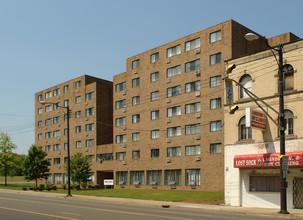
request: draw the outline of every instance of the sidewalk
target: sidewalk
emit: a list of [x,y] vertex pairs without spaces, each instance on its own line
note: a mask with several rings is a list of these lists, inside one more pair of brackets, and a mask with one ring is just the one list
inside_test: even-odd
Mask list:
[[[212,211],[220,211],[238,213],[246,214],[251,215],[260,215],[271,216],[296,219],[303,219],[303,209],[290,209],[288,210],[290,214],[287,215],[283,214],[279,214],[280,209],[266,208],[239,207],[226,206],[222,205],[210,205],[191,203],[175,202],[171,202],[148,200],[130,199],[122,198],[100,197],[92,196],[74,195],[71,197],[66,198],[69,199],[73,199],[92,200],[108,202],[113,203],[124,203],[140,205],[149,206],[159,207],[168,206],[172,208],[185,208],[198,209]],[[5,189],[0,189],[0,193],[7,193],[26,194],[37,195],[47,197],[63,198],[66,196],[63,194],[42,192],[28,191],[9,190]]]

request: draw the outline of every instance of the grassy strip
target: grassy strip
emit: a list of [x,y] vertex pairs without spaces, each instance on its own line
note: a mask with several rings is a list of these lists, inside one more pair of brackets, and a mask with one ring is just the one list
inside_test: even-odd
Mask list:
[[[28,181],[24,179],[24,176],[12,176],[14,177],[8,176],[7,179],[8,184],[10,182],[16,183],[17,182],[26,182]],[[0,182],[4,182],[5,181],[5,177],[4,176],[0,176]]]

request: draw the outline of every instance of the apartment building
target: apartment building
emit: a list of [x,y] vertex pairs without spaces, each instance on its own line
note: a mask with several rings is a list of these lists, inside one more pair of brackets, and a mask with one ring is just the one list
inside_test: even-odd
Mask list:
[[134,56],[127,59],[127,65],[125,73],[114,76],[114,132],[113,157],[116,162],[114,166],[115,188],[172,189],[214,191],[224,191],[224,134],[223,128],[224,122],[223,101],[224,87],[221,78],[224,74],[225,67],[224,60],[238,57],[256,52],[267,47],[263,41],[259,41],[248,44],[244,37],[250,30],[234,21],[230,20],[166,44]]
[[[67,178],[64,164],[67,159],[67,113],[66,108],[59,108],[69,106],[70,110],[70,152],[72,156],[76,152],[81,152],[86,155],[89,155],[90,160],[94,163],[96,156],[96,146],[104,144],[112,143],[113,135],[112,123],[113,119],[112,104],[113,97],[112,94],[112,82],[107,81],[87,75],[84,75],[36,93],[35,96],[35,129],[36,133],[35,142],[37,146],[41,146],[47,153],[47,159],[51,163],[50,172],[46,181],[49,184],[61,184],[66,183]],[[91,172],[92,182],[95,182],[95,173]],[[39,102],[46,101],[50,104],[43,105]]]
[[[225,106],[224,114],[225,128],[224,134],[225,144],[225,201],[226,205],[249,207],[276,208],[280,208],[280,142],[278,126],[267,116],[263,114],[261,110],[249,97],[245,92],[243,87],[247,89],[252,92],[269,105],[279,112],[278,66],[277,62],[273,54],[274,51],[268,50],[251,55],[228,61],[237,65],[230,77],[244,87],[233,86],[234,104],[240,108],[233,114],[229,114],[229,105]],[[303,135],[302,127],[303,107],[303,66],[302,59],[303,41],[291,34],[287,33],[269,41],[275,44],[271,46],[278,44],[283,43],[283,65],[285,128],[285,151],[288,158],[288,171],[286,175],[288,184],[287,191],[287,206],[289,209],[298,208],[303,208]],[[278,114],[260,102],[260,104],[277,123],[278,121]],[[252,122],[259,118],[261,123],[251,126],[246,123],[246,119],[252,118]],[[255,119],[251,116],[256,116]]]

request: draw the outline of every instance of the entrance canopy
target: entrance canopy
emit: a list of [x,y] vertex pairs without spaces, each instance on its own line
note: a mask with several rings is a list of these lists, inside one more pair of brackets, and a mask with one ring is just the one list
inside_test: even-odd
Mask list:
[[[236,155],[234,158],[234,167],[237,168],[266,167],[280,167],[280,154],[278,153],[268,153],[266,154],[258,154],[240,155]],[[288,156],[288,166],[303,166],[303,151],[295,151],[293,152],[286,152],[286,156]]]

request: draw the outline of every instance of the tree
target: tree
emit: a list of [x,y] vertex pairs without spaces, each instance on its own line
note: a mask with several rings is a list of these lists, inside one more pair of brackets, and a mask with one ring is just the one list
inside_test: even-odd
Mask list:
[[23,165],[23,174],[25,175],[25,179],[29,181],[31,180],[35,180],[36,184],[36,188],[38,179],[47,178],[49,170],[48,166],[50,165],[48,161],[44,158],[47,156],[47,153],[42,150],[42,147],[38,147],[34,145],[32,145],[28,152],[28,155],[25,157]]
[[[82,182],[86,182],[90,180],[90,176],[89,174],[91,170],[90,167],[91,163],[90,165],[89,157],[88,156],[84,156],[81,152],[78,152],[72,156],[70,160],[70,168],[71,180],[80,184]],[[67,166],[65,168],[67,171]]]
[[[18,154],[14,153],[13,157],[12,155],[12,160],[9,167],[7,174],[7,175],[12,176],[21,176],[23,175],[22,164],[25,158],[25,155]],[[5,171],[4,167],[0,167],[0,174],[1,176],[5,176]]]
[[7,186],[7,175],[8,175],[10,170],[14,163],[15,153],[14,155],[13,150],[17,148],[17,147],[12,141],[9,135],[3,132],[0,132],[0,167],[3,171],[5,178],[5,186]]

